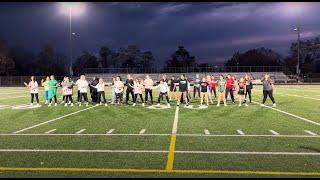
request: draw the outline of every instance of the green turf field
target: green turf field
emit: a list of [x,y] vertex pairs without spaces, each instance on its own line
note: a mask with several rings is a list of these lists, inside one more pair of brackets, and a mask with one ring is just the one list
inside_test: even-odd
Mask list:
[[[0,177],[320,177],[320,85],[307,85],[301,86],[289,85],[285,86],[277,86],[274,94],[277,104],[277,108],[272,108],[272,102],[268,99],[265,107],[261,107],[262,97],[262,91],[261,86],[254,86],[253,95],[253,102],[247,107],[241,107],[228,101],[228,106],[216,107],[216,101],[206,109],[186,109],[182,104],[178,109],[171,100],[171,107],[166,109],[148,109],[149,105],[142,107],[139,99],[136,107],[122,105],[96,106],[81,106],[65,107],[59,104],[56,108],[44,105],[43,89],[39,90],[41,108],[27,109],[30,98],[27,88],[0,87]],[[111,89],[107,88],[107,99],[111,101]],[[193,99],[191,105],[199,105],[199,98]],[[158,92],[154,91],[154,101],[156,101]],[[58,98],[60,103],[62,98],[59,93]]]

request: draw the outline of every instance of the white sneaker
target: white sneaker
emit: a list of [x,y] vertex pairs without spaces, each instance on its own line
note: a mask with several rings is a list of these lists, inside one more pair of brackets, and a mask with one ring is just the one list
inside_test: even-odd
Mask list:
[[215,106],[220,107],[220,104],[218,104]]
[[48,107],[49,107],[53,104],[49,103]]
[[170,107],[170,104],[168,102],[167,106]]
[[64,106],[66,107],[68,104],[66,102]]
[[228,104],[224,104],[225,108],[227,105]]
[[266,106],[264,104],[260,104],[261,108],[262,107]]
[[160,103],[157,103],[157,106],[160,106]]
[[276,104],[274,102],[273,107],[276,107]]
[[86,106],[88,106],[88,102],[87,101]]
[[63,101],[59,104],[64,104],[64,101]]
[[108,106],[107,102],[106,104],[105,102],[105,106]]
[[239,104],[238,106],[241,107],[243,105]]
[[81,103],[79,103],[79,106],[81,106]]
[[206,105],[209,106],[208,102]]
[[73,102],[72,104],[71,102],[71,106],[74,106]]
[[57,106],[57,104],[56,102],[54,106]]
[[48,101],[46,99],[45,104],[48,104]]
[[135,106],[136,104],[134,102],[132,106]]
[[100,104],[96,104],[95,106],[100,106]]
[[248,106],[248,104],[245,104],[245,106]]

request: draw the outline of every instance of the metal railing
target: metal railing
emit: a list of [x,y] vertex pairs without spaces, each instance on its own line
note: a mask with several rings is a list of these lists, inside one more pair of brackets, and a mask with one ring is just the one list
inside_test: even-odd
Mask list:
[[285,71],[285,67],[281,66],[227,66],[223,67],[213,66],[209,66],[205,67],[170,67],[159,69],[161,68],[88,68],[84,69],[81,73],[87,74],[88,73],[183,73],[204,72],[278,72]]

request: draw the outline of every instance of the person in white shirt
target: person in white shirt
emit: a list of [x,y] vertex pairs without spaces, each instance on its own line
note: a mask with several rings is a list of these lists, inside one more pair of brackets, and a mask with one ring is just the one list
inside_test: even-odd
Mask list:
[[144,79],[145,91],[145,101],[147,104],[148,98],[148,93],[150,96],[151,100],[151,104],[153,104],[153,97],[152,92],[153,84],[153,80],[149,77],[151,76],[147,75],[145,81]]
[[28,87],[30,90],[31,97],[31,101],[30,105],[33,106],[34,98],[35,96],[37,103],[36,105],[39,106],[39,102],[38,93],[39,93],[38,84],[34,76],[31,76],[30,82],[28,84],[25,82],[24,81],[24,85]]
[[115,103],[120,104],[122,101],[124,87],[124,83],[121,81],[121,77],[119,76],[117,76],[115,80],[114,85],[115,97],[116,95],[115,99]]
[[158,97],[158,103],[157,101],[158,105],[157,103],[158,107],[160,104],[160,99],[162,99],[164,95],[166,98],[167,102],[167,106],[170,107],[168,94],[170,89],[169,88],[168,84],[162,79],[161,78],[159,85],[158,85],[154,87],[153,88],[153,89],[158,88],[160,88],[160,93]]
[[77,85],[77,102],[79,105],[80,101],[80,87],[78,85],[80,81],[81,75],[80,78],[76,81],[75,85]]
[[87,93],[88,83],[85,77],[85,75],[81,75],[79,80],[76,82],[76,86],[77,85],[80,92],[79,105],[80,106],[81,106],[82,98],[83,96],[86,106],[88,106],[88,100]]
[[134,101],[133,106],[135,106],[137,101],[138,96],[138,94],[140,98],[142,102],[142,104],[143,108],[145,104],[144,105],[144,101],[142,95],[143,90],[144,92],[144,88],[143,81],[140,79],[136,79],[134,82],[134,86],[132,87],[130,84],[127,85],[131,86],[131,88],[133,88],[134,92]]
[[97,89],[98,95],[98,102],[101,106],[102,104],[101,97],[101,95],[104,101],[105,106],[107,106],[107,102],[105,96],[105,83],[103,79],[104,78],[99,78],[99,82],[96,86],[90,85],[92,87]]

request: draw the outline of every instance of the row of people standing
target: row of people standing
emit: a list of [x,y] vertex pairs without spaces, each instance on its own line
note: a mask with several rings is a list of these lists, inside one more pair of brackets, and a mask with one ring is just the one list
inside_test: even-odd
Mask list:
[[[125,103],[128,104],[130,94],[135,107],[138,97],[140,97],[143,107],[150,97],[151,104],[153,104],[153,97],[152,90],[156,88],[160,88],[160,92],[158,98],[158,105],[165,96],[168,105],[169,107],[169,101],[173,98],[177,101],[177,105],[184,101],[188,105],[191,100],[190,89],[190,83],[185,75],[180,75],[182,77],[175,79],[174,75],[169,81],[164,74],[156,87],[153,81],[148,74],[145,80],[139,78],[133,79],[132,75],[127,75],[127,80],[123,83],[120,76],[113,78],[112,87],[112,103],[122,103],[124,87],[127,86]],[[88,106],[87,88],[90,87],[91,101],[102,105],[102,101],[107,107],[107,103],[105,95],[105,88],[106,84],[102,78],[94,78],[90,85],[83,74],[75,83],[68,77],[64,77],[63,81],[59,83],[55,79],[53,75],[52,75],[45,80],[41,80],[41,85],[44,86],[46,104],[52,105],[53,99],[55,107],[57,104],[57,88],[61,86],[63,97],[63,102],[66,107],[69,103],[73,107],[73,101],[72,97],[73,91],[73,86],[77,86],[77,101],[80,107],[83,98],[86,106]],[[251,104],[251,96],[252,82],[250,77],[246,75],[244,78],[240,78],[239,83],[234,76],[229,75],[225,78],[221,74],[218,80],[215,80],[214,76],[203,77],[200,81],[199,75],[196,75],[196,79],[194,81],[194,92],[193,97],[194,99],[197,92],[202,106],[204,100],[209,106],[209,99],[212,104],[212,95],[219,100],[217,106],[220,106],[220,101],[224,101],[225,106],[228,95],[230,95],[232,102],[235,102],[233,91],[238,91],[239,107],[243,102],[247,106],[246,97],[248,95]],[[275,106],[274,96],[272,92],[274,88],[272,81],[267,73],[262,80],[263,86],[263,105],[265,102],[268,95]],[[35,97],[39,105],[38,91],[38,84],[33,75],[29,83],[23,83],[30,88],[31,98],[32,105]],[[145,92],[145,98],[141,95]],[[177,87],[179,87],[179,91],[177,91]]]

